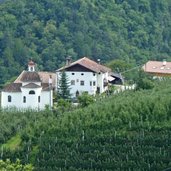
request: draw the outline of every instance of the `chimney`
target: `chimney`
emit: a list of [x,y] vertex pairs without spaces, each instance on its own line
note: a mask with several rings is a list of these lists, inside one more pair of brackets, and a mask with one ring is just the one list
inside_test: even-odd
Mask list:
[[98,64],[100,64],[100,61],[102,60],[98,59],[97,60]]
[[68,56],[66,59],[66,66],[70,65],[71,63],[71,56]]
[[52,75],[49,75],[49,86],[52,85]]
[[167,63],[165,59],[163,61],[163,66],[166,66],[166,62]]

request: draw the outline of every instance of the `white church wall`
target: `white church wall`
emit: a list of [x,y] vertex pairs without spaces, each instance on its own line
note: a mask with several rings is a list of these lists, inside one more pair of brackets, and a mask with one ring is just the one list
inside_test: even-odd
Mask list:
[[[53,93],[49,91],[36,91],[36,93],[31,95],[28,94],[29,91],[28,90],[21,93],[22,92],[12,93],[2,92],[1,97],[1,107],[4,108],[11,108],[24,109],[28,109],[41,110],[45,109],[46,104],[47,105],[52,107],[53,105]],[[8,102],[8,96],[11,96],[11,102]],[[24,96],[25,96],[25,103],[24,100]]]
[[[36,88],[32,89],[28,88],[21,88],[22,94],[22,100],[25,96],[26,97],[26,101],[24,103],[24,99],[22,102],[21,107],[22,108],[38,109],[40,105],[40,104],[38,100],[39,96],[41,96],[41,92],[42,88]],[[36,93],[34,94],[29,94],[30,91],[34,91]]]
[[46,105],[48,105],[50,107],[54,106],[53,105],[53,91],[42,91],[42,93],[40,99],[40,109],[45,109]]
[[[19,92],[2,92],[1,97],[1,107],[4,108],[13,108],[11,107],[20,108],[21,106],[21,102],[22,104],[21,97],[21,93]],[[11,102],[8,101],[8,96],[11,96]]]

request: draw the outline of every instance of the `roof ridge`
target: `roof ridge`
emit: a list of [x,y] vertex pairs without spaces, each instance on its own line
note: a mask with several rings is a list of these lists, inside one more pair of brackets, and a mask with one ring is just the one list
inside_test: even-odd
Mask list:
[[63,67],[57,70],[58,71],[60,71],[66,69],[75,65],[78,64],[84,67],[93,71],[94,72],[107,72],[111,70],[111,69],[101,64],[100,64],[93,60],[88,58],[89,57],[83,57],[74,62],[69,65]]

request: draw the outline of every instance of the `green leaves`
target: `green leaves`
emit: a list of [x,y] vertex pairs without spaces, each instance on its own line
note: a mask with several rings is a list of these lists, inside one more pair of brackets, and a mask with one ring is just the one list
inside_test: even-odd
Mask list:
[[83,93],[83,94],[78,96],[78,101],[81,106],[81,107],[85,107],[93,103],[94,101],[94,97],[90,95],[87,93]]
[[21,161],[17,159],[15,163],[12,163],[8,158],[6,161],[0,160],[0,170],[3,171],[8,171],[6,170],[11,171],[33,171],[33,166],[29,164],[25,165],[23,165],[19,162]]

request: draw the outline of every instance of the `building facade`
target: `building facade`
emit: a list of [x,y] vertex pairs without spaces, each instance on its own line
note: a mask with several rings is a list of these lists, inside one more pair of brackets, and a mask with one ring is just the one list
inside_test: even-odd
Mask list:
[[53,87],[55,87],[56,83],[56,77],[55,73],[45,72],[36,72],[35,69],[35,63],[31,60],[28,64],[28,71],[23,71],[15,81],[4,88],[1,93],[1,107],[4,108],[8,108],[27,109],[41,110],[45,109],[46,105],[50,106],[51,108],[53,105]]
[[66,66],[65,66],[61,68],[56,71],[57,79],[57,83],[58,83],[61,77],[61,73],[65,71],[66,74],[69,82],[70,84],[70,93],[72,97],[76,97],[78,95],[84,93],[82,92],[86,92],[91,95],[95,95],[97,93],[101,93],[105,92],[108,88],[108,80],[109,74],[111,71],[111,69],[96,62],[91,60],[86,57],[84,57],[72,63],[69,62],[71,61],[67,61]]

